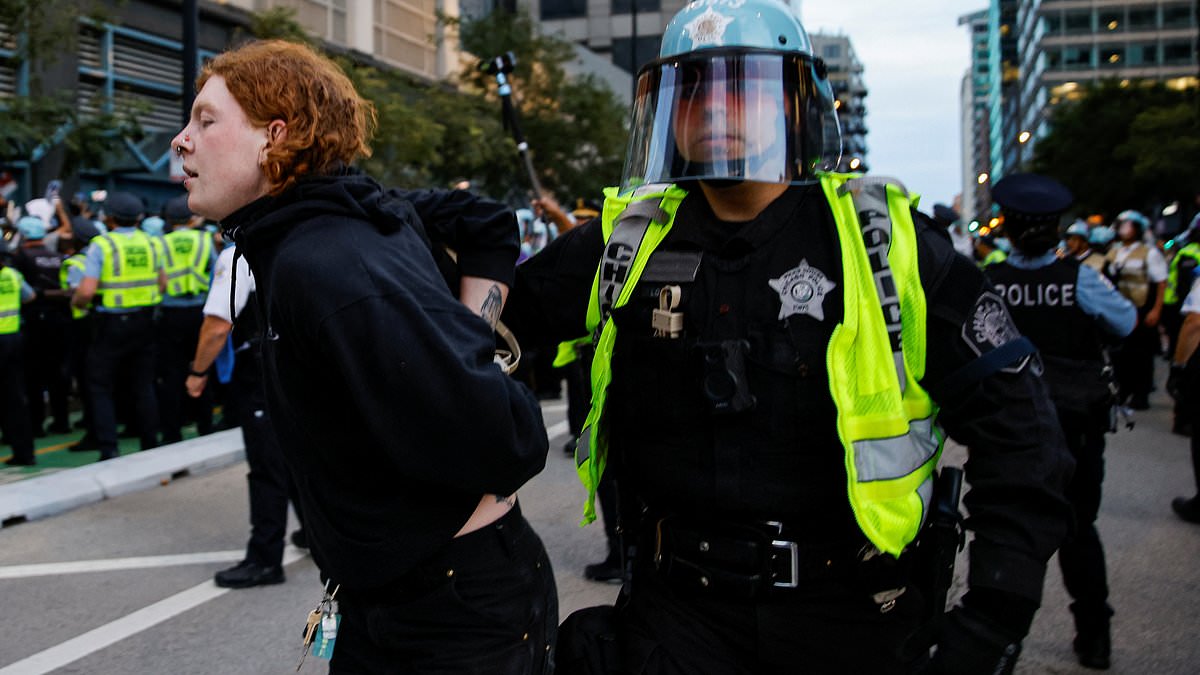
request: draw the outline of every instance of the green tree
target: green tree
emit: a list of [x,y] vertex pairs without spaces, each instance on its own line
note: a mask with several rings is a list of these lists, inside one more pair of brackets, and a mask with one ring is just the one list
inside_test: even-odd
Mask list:
[[61,175],[69,175],[108,156],[123,143],[122,137],[139,137],[141,130],[136,118],[138,107],[118,107],[106,100],[94,101],[93,109],[102,111],[91,115],[81,112],[71,92],[47,90],[42,75],[60,61],[60,55],[74,52],[80,15],[101,24],[108,18],[98,2],[79,3],[62,0],[0,0],[0,23],[16,36],[12,56],[3,61],[17,73],[25,72],[27,91],[20,96],[0,100],[0,163],[30,161],[56,145],[65,148]]
[[[490,101],[495,115],[499,117],[500,107],[494,76],[481,71],[478,65],[508,51],[515,53],[517,64],[511,76],[520,124],[530,146],[533,163],[543,186],[563,199],[575,197],[599,197],[602,188],[619,182],[627,139],[626,108],[607,86],[592,76],[568,78],[562,65],[573,57],[572,45],[558,37],[540,34],[528,13],[524,10],[514,13],[498,9],[483,19],[458,23],[463,51],[475,57],[462,71],[463,90]],[[522,186],[528,185],[513,144],[509,141],[509,160],[494,166],[486,178],[489,185],[507,179],[510,184],[518,177]]]
[[1154,205],[1178,200],[1189,204],[1200,183],[1200,118],[1197,114],[1196,93],[1173,90],[1158,82],[1136,81],[1122,85],[1114,80],[1085,86],[1080,99],[1062,103],[1054,109],[1050,121],[1050,133],[1037,143],[1033,164],[1033,170],[1056,177],[1072,190],[1081,209],[1110,218],[1127,208],[1146,209]]

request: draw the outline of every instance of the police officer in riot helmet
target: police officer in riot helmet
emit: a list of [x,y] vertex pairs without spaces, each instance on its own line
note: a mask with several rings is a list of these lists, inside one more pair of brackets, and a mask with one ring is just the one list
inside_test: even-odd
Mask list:
[[1104,345],[1106,337],[1121,339],[1134,330],[1136,310],[1107,279],[1074,256],[1059,258],[1054,250],[1059,241],[1059,220],[1074,200],[1070,192],[1056,180],[1035,174],[1014,174],[995,183],[992,196],[1003,212],[1005,225],[1015,249],[1005,262],[990,266],[987,273],[1008,305],[1018,329],[1038,347],[1044,366],[1044,378],[1049,387],[1068,446],[1076,461],[1076,469],[1066,491],[1075,511],[1075,532],[1058,552],[1065,585],[1071,597],[1077,633],[1073,645],[1082,666],[1106,670],[1110,662],[1110,609],[1103,550],[1095,525],[1100,504],[1103,475],[1104,434],[1109,430],[1114,397]]
[[[1067,533],[1071,509],[1062,492],[1072,464],[1043,385],[1034,372],[1034,347],[1017,333],[999,296],[972,262],[955,252],[945,230],[914,209],[912,195],[896,180],[833,173],[840,155],[840,135],[829,77],[792,9],[777,0],[703,0],[686,5],[666,27],[659,57],[639,71],[631,140],[621,185],[608,190],[602,216],[565,234],[520,267],[505,319],[523,342],[595,337],[591,414],[574,456],[581,478],[592,493],[608,467],[620,476],[619,510],[631,575],[610,618],[625,668],[636,673],[893,672],[1010,673],[1040,600],[1045,563]],[[943,429],[969,448],[970,590],[947,615],[937,587],[921,584],[925,521],[942,491],[934,490]],[[604,610],[589,610],[565,623],[557,656],[560,672],[577,672],[594,657],[587,625],[604,624]],[[589,494],[584,520],[596,517]]]

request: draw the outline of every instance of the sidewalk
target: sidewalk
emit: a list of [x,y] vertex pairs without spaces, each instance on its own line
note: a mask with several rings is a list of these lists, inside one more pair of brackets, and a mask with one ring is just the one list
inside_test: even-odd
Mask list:
[[164,486],[176,479],[226,466],[244,459],[244,448],[240,429],[236,428],[137,453],[137,439],[127,439],[121,445],[122,456],[106,462],[96,462],[97,452],[71,453],[66,449],[71,443],[53,442],[37,449],[39,466],[4,470],[4,478],[16,478],[0,486],[0,528],[47,516],[112,497],[160,485]]

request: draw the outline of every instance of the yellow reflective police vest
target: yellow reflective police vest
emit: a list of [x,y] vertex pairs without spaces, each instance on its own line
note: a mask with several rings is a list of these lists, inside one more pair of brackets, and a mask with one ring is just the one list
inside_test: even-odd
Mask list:
[[159,251],[149,235],[139,230],[134,230],[128,233],[110,232],[93,239],[93,244],[99,246],[105,254],[97,288],[101,294],[101,306],[105,308],[136,308],[153,306],[161,303],[161,293],[158,285]]
[[[78,269],[82,274],[86,265],[86,255],[82,253],[77,253],[65,259],[64,259],[60,269],[59,279],[60,283],[60,288],[65,291],[72,290],[69,283],[69,274],[72,269]],[[72,304],[71,309],[72,319],[79,319],[87,316],[89,310],[77,308]]]
[[2,267],[0,271],[0,335],[16,334],[20,328],[21,289],[24,282],[23,276],[15,269],[11,267]]
[[[917,199],[892,180],[825,173],[819,179],[838,229],[844,291],[843,321],[834,329],[826,352],[830,390],[837,409],[836,427],[845,453],[848,498],[860,530],[880,550],[897,557],[919,532],[932,497],[933,475],[944,438],[935,422],[937,407],[919,383],[925,372],[926,302],[918,271],[916,231],[909,211]],[[672,185],[646,185],[626,194],[607,189],[602,222],[605,250],[593,282],[587,321],[596,346],[592,369],[592,407],[576,452],[577,471],[588,490],[583,525],[595,519],[594,496],[607,459],[606,405],[617,326],[608,318],[612,310],[626,304],[652,253],[669,232],[686,191]]]
[[207,293],[210,283],[208,264],[212,255],[213,242],[208,233],[201,230],[184,228],[173,231],[163,236],[165,244],[165,271],[167,278],[167,294],[171,296],[181,296]]
[[572,340],[562,342],[557,345],[556,356],[552,363],[552,367],[557,368],[565,367],[579,359],[579,349],[590,344],[592,339],[589,335]]
[[[1191,259],[1199,265],[1196,269],[1200,270],[1200,243],[1193,242],[1188,244],[1178,251],[1172,259],[1169,269],[1163,301],[1165,305],[1175,305],[1182,301],[1187,294],[1186,290],[1181,293],[1179,287],[1179,266],[1183,259]],[[1186,286],[1190,291],[1190,283]]]
[[1008,255],[1003,250],[995,249],[985,257],[983,261],[979,265],[980,268],[985,268],[991,265],[1006,261]]

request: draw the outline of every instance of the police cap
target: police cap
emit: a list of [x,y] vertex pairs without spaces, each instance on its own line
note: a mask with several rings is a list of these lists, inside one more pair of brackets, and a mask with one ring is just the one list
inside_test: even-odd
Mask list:
[[72,218],[72,237],[80,247],[86,246],[94,237],[99,236],[100,231],[94,222],[87,218],[83,217]]
[[996,183],[992,190],[992,198],[995,203],[999,204],[1005,216],[1006,221],[1019,220],[1031,224],[1052,223],[1057,224],[1059,218],[1072,204],[1073,196],[1067,188],[1051,177],[1026,173],[1007,176]]
[[193,214],[188,205],[188,195],[181,195],[167,201],[163,209],[163,216],[168,223],[175,224],[181,224],[188,221],[192,218]]
[[145,214],[145,205],[143,200],[136,195],[128,192],[112,192],[107,197],[104,203],[106,213],[117,220],[128,223],[133,223]]
[[43,239],[47,231],[46,224],[40,217],[33,215],[27,215],[20,218],[17,222],[16,226],[22,237],[26,240],[38,240]]

